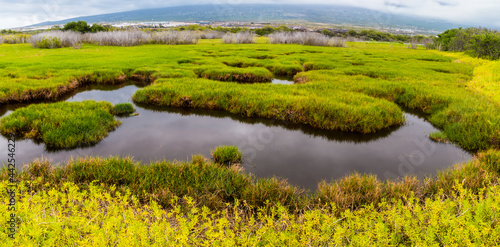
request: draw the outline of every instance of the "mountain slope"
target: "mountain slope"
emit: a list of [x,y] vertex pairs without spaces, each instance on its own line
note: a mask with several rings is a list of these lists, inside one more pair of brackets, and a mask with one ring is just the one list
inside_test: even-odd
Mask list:
[[440,20],[409,16],[391,14],[384,12],[360,8],[352,7],[329,5],[293,5],[242,4],[238,5],[198,5],[139,10],[99,15],[81,17],[58,21],[41,23],[36,25],[48,25],[63,24],[70,21],[84,20],[91,23],[98,22],[120,22],[143,21],[260,21],[268,21],[291,20],[336,24],[352,25],[370,27],[393,28],[408,28],[420,30],[428,30],[443,31],[448,29],[457,27],[457,25]]

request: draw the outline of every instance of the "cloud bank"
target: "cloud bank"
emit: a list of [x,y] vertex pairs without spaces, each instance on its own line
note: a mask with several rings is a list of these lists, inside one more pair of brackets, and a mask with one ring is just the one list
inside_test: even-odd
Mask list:
[[[164,1],[154,0],[138,1],[126,0],[122,1],[112,0],[104,0],[100,1],[94,0],[85,1],[51,0],[34,1],[30,0],[19,0],[14,3],[12,1],[0,0],[0,29],[18,27],[49,21],[53,21],[76,17],[150,8],[202,4],[226,4],[231,5],[257,3],[290,4],[304,4],[304,1],[285,1],[281,0],[265,1],[221,0],[204,0]],[[419,1],[397,0],[310,0],[306,4],[330,4],[360,7],[383,11],[395,14],[402,14],[436,18],[441,19],[455,23],[468,24],[480,26],[493,26],[500,27],[500,20],[498,13],[500,13],[500,0],[425,0]]]

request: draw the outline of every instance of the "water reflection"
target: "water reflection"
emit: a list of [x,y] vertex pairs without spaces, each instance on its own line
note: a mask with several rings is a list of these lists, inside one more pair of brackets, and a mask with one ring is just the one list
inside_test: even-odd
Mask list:
[[[260,177],[269,177],[276,176],[286,178],[290,183],[314,190],[319,181],[337,178],[353,172],[377,174],[380,178],[395,177],[410,174],[421,176],[425,174],[435,174],[436,170],[440,170],[472,158],[469,154],[454,145],[431,142],[426,135],[437,130],[422,118],[413,114],[406,114],[406,125],[381,131],[371,135],[366,135],[320,130],[303,125],[274,120],[255,118],[247,118],[221,111],[159,107],[135,104],[139,115],[134,117],[120,118],[123,124],[95,146],[70,150],[46,150],[45,144],[37,144],[31,140],[17,141],[16,155],[18,164],[27,163],[36,158],[45,157],[56,163],[62,163],[72,157],[93,155],[106,157],[110,155],[131,156],[145,163],[158,160],[188,160],[194,154],[201,154],[210,157],[210,150],[220,145],[238,145],[246,157],[244,165],[245,171]],[[66,97],[65,101],[80,101],[88,99],[104,100],[114,104],[128,102],[138,87],[130,84],[125,84],[118,87],[88,87],[77,93]],[[4,115],[22,105],[12,105],[1,108],[0,112]],[[7,141],[3,136],[0,140],[0,146],[7,147]],[[0,150],[2,157],[7,157],[7,148]]]

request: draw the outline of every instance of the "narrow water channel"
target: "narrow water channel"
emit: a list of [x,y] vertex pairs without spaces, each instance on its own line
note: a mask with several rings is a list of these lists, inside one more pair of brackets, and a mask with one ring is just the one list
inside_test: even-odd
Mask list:
[[[62,163],[71,157],[90,156],[132,156],[137,160],[147,163],[158,160],[188,160],[194,154],[202,154],[210,158],[210,150],[220,145],[237,145],[243,151],[245,159],[243,166],[246,172],[252,173],[257,177],[270,177],[275,176],[285,178],[292,184],[315,190],[319,181],[338,178],[353,172],[376,174],[380,179],[392,178],[412,174],[419,176],[432,175],[437,171],[471,159],[471,155],[453,144],[435,143],[428,138],[428,134],[436,130],[433,126],[420,117],[406,112],[406,125],[370,135],[366,135],[320,130],[301,125],[265,119],[245,118],[219,111],[171,108],[160,108],[134,104],[139,115],[133,117],[119,118],[124,123],[95,146],[70,150],[46,150],[44,143],[38,145],[31,140],[17,140],[16,145],[16,155],[18,167],[42,156],[51,160],[55,164]],[[125,85],[121,87],[89,87],[65,99],[66,101],[103,100],[114,104],[128,102],[132,102],[131,97],[138,88],[134,85]],[[0,137],[0,156],[7,157],[7,139]],[[6,116],[20,104],[0,107],[0,114]]]

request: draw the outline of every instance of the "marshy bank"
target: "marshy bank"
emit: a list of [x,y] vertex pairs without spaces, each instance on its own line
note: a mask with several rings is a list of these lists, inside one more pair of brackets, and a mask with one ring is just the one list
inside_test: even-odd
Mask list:
[[[243,167],[246,173],[251,173],[260,178],[276,176],[287,179],[290,184],[314,190],[320,181],[338,178],[354,172],[375,174],[381,179],[401,177],[407,175],[415,175],[422,177],[470,159],[471,155],[453,144],[436,143],[430,140],[427,135],[438,130],[422,118],[405,112],[406,124],[372,134],[361,134],[322,130],[305,125],[269,119],[243,117],[221,111],[152,106],[132,102],[132,95],[141,88],[131,83],[112,86],[90,86],[82,89],[77,93],[66,96],[65,102],[80,102],[85,100],[108,101],[113,104],[132,103],[138,116],[116,118],[123,123],[95,146],[67,150],[49,149],[44,143],[37,143],[32,140],[17,140],[18,164],[28,163],[37,158],[43,157],[52,160],[52,164],[64,163],[72,157],[100,156],[105,157],[110,155],[131,156],[136,160],[145,163],[158,160],[187,160],[194,154],[202,154],[209,157],[211,148],[222,145],[237,145],[243,153]],[[9,115],[14,108],[10,107],[4,110],[4,116]],[[2,137],[0,143],[7,143],[6,139]]]

